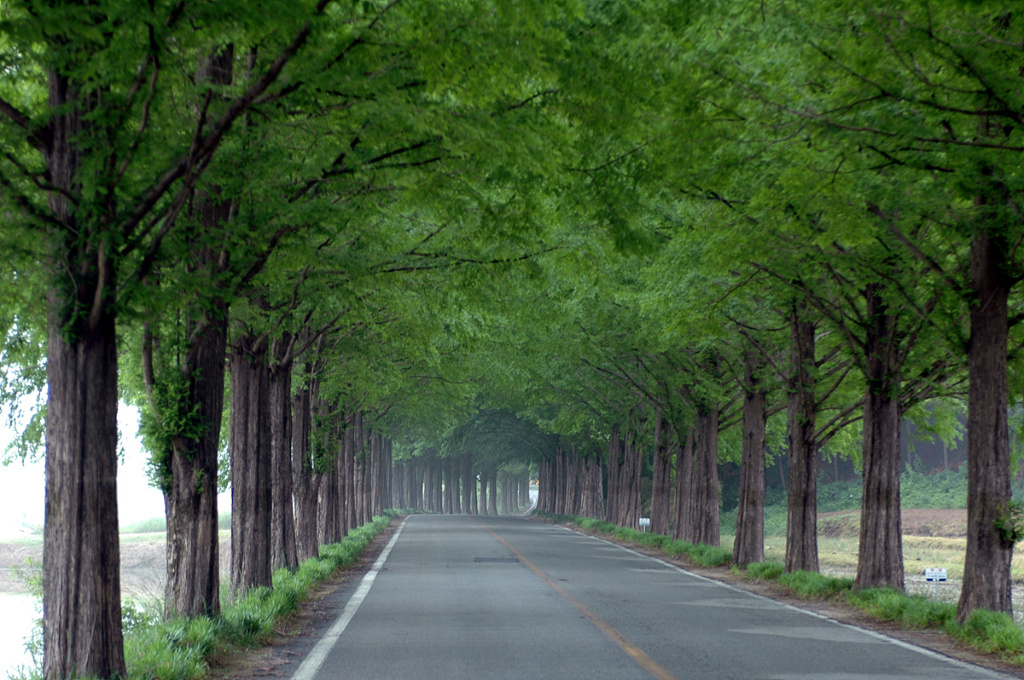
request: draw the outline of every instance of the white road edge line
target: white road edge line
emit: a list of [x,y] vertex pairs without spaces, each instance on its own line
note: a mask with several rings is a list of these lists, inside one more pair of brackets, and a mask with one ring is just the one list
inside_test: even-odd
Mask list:
[[654,560],[688,576],[718,587],[747,595],[753,598],[776,604],[781,607],[849,629],[861,632],[868,636],[937,660],[942,660],[956,667],[968,669],[981,675],[985,675],[998,680],[1012,680],[1012,676],[1007,675],[991,669],[948,656],[939,652],[894,638],[879,632],[838,621],[827,616],[757,594],[729,584],[696,574],[665,560],[636,551],[608,540],[566,527],[558,525],[563,529],[574,534],[588,537],[615,547],[629,553]]
[[292,676],[292,680],[313,680],[331,651],[353,618],[361,604],[366,597],[402,531],[408,518],[405,519],[399,526],[378,558],[363,578],[358,588],[348,601],[342,613],[326,634],[322,637],[308,654]]

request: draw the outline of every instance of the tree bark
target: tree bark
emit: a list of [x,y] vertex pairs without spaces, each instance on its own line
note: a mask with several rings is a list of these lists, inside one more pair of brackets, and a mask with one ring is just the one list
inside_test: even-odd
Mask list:
[[677,448],[676,455],[675,517],[673,535],[675,539],[694,543],[696,531],[694,523],[693,494],[693,475],[695,452],[694,434],[692,429],[688,428],[681,446]]
[[878,284],[869,284],[865,291],[867,325],[865,339],[866,392],[863,413],[863,488],[858,563],[854,588],[890,587],[900,590],[904,589],[904,569],[902,549],[900,499],[900,443],[901,425],[899,359],[896,320],[889,314]]
[[313,394],[317,389],[312,382],[295,393],[292,400],[294,418],[292,443],[295,508],[296,546],[298,560],[303,561],[319,555],[316,514],[317,498],[314,480],[314,463],[310,442],[312,430],[312,404]]
[[669,535],[669,525],[672,449],[672,435],[668,424],[660,411],[656,415],[655,425],[651,515],[651,532],[656,534]]
[[232,520],[231,592],[237,596],[251,588],[271,585],[270,537],[271,533],[271,483],[269,391],[269,364],[264,340],[245,333],[232,346],[230,366],[231,374],[231,410],[229,447],[231,464]]
[[[566,514],[575,516],[579,515],[581,506],[583,461],[575,445],[570,445],[567,455],[566,472]],[[528,477],[523,488],[523,477],[520,475],[520,500],[523,505],[529,505],[528,486]]]
[[979,232],[973,237],[971,245],[971,267],[973,298],[970,310],[970,340],[968,350],[969,391],[968,398],[968,527],[963,584],[957,612],[958,621],[963,622],[972,611],[981,608],[1012,614],[1010,568],[1014,540],[997,526],[1008,520],[1011,498],[1010,457],[1007,415],[1008,400],[1007,355],[1008,331],[1008,302],[1011,284],[1009,255],[1010,249],[1005,237]]
[[[188,400],[179,406],[179,413],[194,413],[201,426],[198,436],[177,436],[165,454],[161,473],[167,523],[167,548],[164,617],[216,616],[220,610],[220,581],[218,487],[218,456],[223,410],[227,332],[227,305],[217,304],[198,324],[202,324],[180,367],[181,377],[187,384]],[[192,322],[187,320],[185,329],[195,329]]]
[[472,492],[475,488],[475,478],[473,475],[473,461],[472,454],[467,453],[462,456],[462,482],[461,486],[462,492],[462,505],[463,511],[467,514],[477,514],[472,506]]
[[443,513],[444,509],[443,488],[443,462],[435,452],[435,457],[432,462],[433,488],[433,496],[434,512]]
[[49,296],[49,343],[47,360],[46,487],[43,571],[44,653],[44,677],[51,680],[73,677],[113,678],[125,675],[121,617],[117,491],[117,363],[115,313],[105,304],[94,318],[84,315],[68,319],[72,305],[65,305],[69,297],[88,310],[93,290],[106,290],[100,274],[89,261],[97,253],[77,252],[71,240],[61,243],[51,266],[59,272],[64,264],[76,271],[91,270],[84,276],[79,276],[72,291],[53,289]]
[[596,456],[590,455],[583,459],[583,485],[581,491],[581,497],[579,515],[586,517],[599,518],[603,516],[601,505],[602,497],[602,484],[600,460]]
[[485,515],[489,514],[488,491],[487,483],[488,475],[487,469],[481,469],[480,473],[479,494],[479,508],[480,514]]
[[789,573],[800,570],[817,572],[819,568],[817,541],[816,481],[817,477],[817,443],[815,437],[816,407],[815,385],[813,371],[815,363],[815,324],[805,319],[803,306],[795,306],[791,316],[791,373],[789,383],[788,419],[789,461],[789,479],[785,570]]
[[741,566],[764,561],[764,524],[766,483],[765,474],[766,445],[767,399],[766,391],[758,375],[761,365],[755,353],[749,351],[745,357],[746,374],[744,383],[743,438],[740,477],[740,491],[732,562]]
[[478,484],[477,475],[472,472],[472,465],[470,469],[471,477],[470,481],[471,487],[471,510],[473,515],[483,514],[481,511],[481,504],[478,495]]
[[358,433],[354,415],[349,415],[341,421],[345,423],[341,464],[339,468],[340,489],[337,501],[340,507],[340,517],[339,540],[351,529],[359,526],[358,515],[359,484],[358,467]]
[[498,473],[497,467],[490,470],[489,481],[490,489],[488,503],[488,510],[490,515],[498,515],[497,501],[498,491],[497,493]]
[[613,427],[610,433],[608,447],[608,461],[607,465],[608,475],[608,492],[606,508],[606,521],[617,524],[620,516],[621,492],[621,486],[620,479],[622,472],[624,457],[624,447],[617,427]]
[[298,564],[293,503],[292,444],[293,415],[291,399],[292,377],[291,362],[287,356],[292,337],[286,336],[273,342],[272,349],[274,360],[269,373],[270,426],[272,510],[271,519],[271,571],[283,568],[296,569]]
[[[189,291],[197,299],[186,312],[184,333],[192,341],[184,350],[184,361],[179,361],[180,377],[188,385],[186,402],[178,405],[178,414],[196,413],[199,434],[177,433],[162,462],[165,509],[167,520],[167,572],[164,608],[165,616],[215,616],[220,612],[219,516],[217,499],[218,459],[222,421],[227,344],[228,306],[224,292],[214,281],[223,273],[229,259],[205,238],[198,238],[185,269],[209,285],[209,289]],[[193,202],[193,212],[200,226],[193,236],[221,233],[231,219],[232,203],[218,198],[215,189],[197,192]],[[213,85],[229,85],[233,80],[233,49],[229,45],[203,61],[196,73],[196,82],[207,82]]]
[[640,484],[642,468],[642,451],[638,441],[640,434],[632,430],[623,440],[621,463],[618,476],[618,499],[617,503],[618,513],[615,522],[618,526],[633,528],[637,528],[640,514]]
[[693,542],[716,546],[720,543],[719,508],[718,447],[719,411],[717,405],[712,405],[704,410],[698,410],[696,445],[694,464],[693,524],[694,528]]
[[453,514],[462,514],[461,482],[462,468],[461,461],[457,458],[453,458],[449,460],[450,472],[450,480],[452,487],[452,510]]

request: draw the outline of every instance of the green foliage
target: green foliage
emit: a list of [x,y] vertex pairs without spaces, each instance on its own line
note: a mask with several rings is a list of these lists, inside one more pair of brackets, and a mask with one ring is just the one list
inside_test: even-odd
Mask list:
[[1002,540],[1010,544],[1014,544],[1024,538],[1024,504],[1012,501],[1001,508],[1000,514],[995,521],[995,526]]
[[134,631],[149,627],[157,623],[161,616],[160,607],[153,602],[143,603],[129,598],[122,601],[122,628],[125,635],[129,635]]
[[823,483],[823,479],[819,478],[818,491],[818,501],[817,508],[819,513],[844,511],[860,508],[863,489],[863,482],[859,479]]
[[950,509],[965,508],[967,500],[967,466],[964,465],[955,470],[945,470],[932,474],[925,474],[913,466],[908,465],[907,469],[900,477],[900,490],[901,508],[945,508]]

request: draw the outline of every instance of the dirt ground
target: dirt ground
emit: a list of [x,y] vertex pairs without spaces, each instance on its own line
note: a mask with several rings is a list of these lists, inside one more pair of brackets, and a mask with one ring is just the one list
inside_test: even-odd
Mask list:
[[[904,535],[932,537],[962,538],[966,536],[967,514],[966,509],[902,509],[901,514],[901,522]],[[819,514],[819,536],[829,538],[857,538],[859,534],[859,510]]]

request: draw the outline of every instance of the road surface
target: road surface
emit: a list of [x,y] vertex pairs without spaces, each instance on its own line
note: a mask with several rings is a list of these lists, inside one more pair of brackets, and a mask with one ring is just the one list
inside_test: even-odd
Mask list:
[[340,618],[294,672],[293,680],[385,679],[450,680],[469,678],[624,680],[658,678],[665,680],[975,680],[1007,677],[709,580],[596,538],[520,518],[416,515],[408,518],[359,588],[351,596]]

